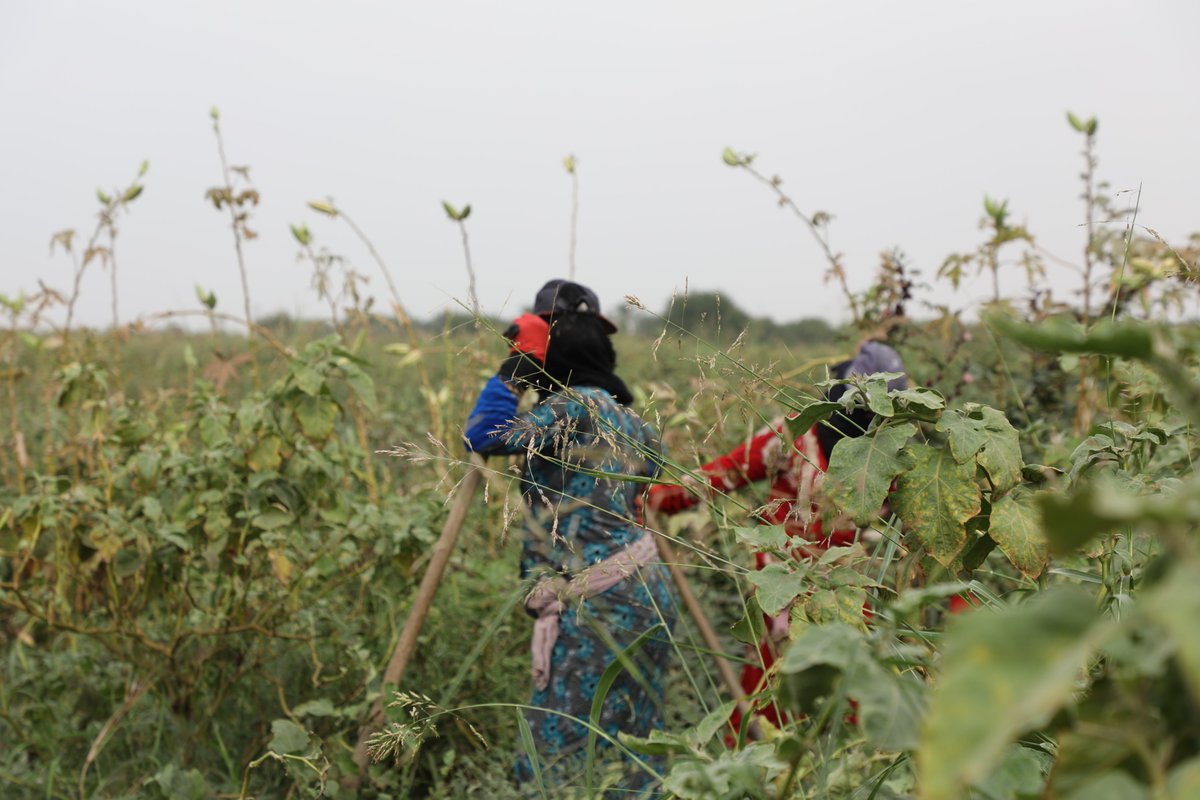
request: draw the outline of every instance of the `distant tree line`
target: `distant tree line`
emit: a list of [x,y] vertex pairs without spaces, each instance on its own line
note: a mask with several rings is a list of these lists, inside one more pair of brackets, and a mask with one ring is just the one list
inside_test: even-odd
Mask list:
[[[684,330],[708,342],[728,344],[745,331],[757,341],[776,341],[791,344],[817,344],[837,341],[839,330],[823,319],[810,317],[786,322],[777,322],[766,317],[755,317],[729,299],[715,292],[700,292],[678,297],[667,302],[658,314],[637,310],[625,305],[606,310],[607,314],[624,332],[647,335],[657,335],[667,326],[673,334]],[[413,319],[415,326],[429,334],[441,333],[448,328],[474,328],[475,318],[465,311],[456,311],[421,320]],[[292,318],[287,313],[277,313],[259,319],[258,323],[282,335],[295,334],[319,322]],[[510,320],[485,316],[487,323],[502,331]],[[384,327],[381,323],[373,322],[372,326]]]

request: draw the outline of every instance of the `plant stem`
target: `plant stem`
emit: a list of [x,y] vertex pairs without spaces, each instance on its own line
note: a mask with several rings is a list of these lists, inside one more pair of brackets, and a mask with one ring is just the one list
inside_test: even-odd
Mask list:
[[569,266],[569,279],[573,281],[576,276],[576,258],[577,226],[579,205],[578,198],[579,183],[577,173],[577,167],[573,167],[570,173],[572,182],[572,207],[570,227]]
[[840,255],[834,253],[818,227],[810,217],[800,210],[796,204],[780,187],[781,181],[777,178],[769,179],[748,164],[744,162],[741,167],[758,180],[768,186],[776,195],[780,205],[789,209],[804,223],[818,244],[830,266],[829,274],[837,279],[850,307],[854,323],[857,324],[862,320],[857,300],[849,288]]
[[243,293],[244,309],[244,315],[248,328],[253,323],[252,318],[247,273],[242,244],[242,236],[239,226],[237,211],[232,197],[233,189],[218,118],[214,117],[213,126],[224,183],[224,187],[229,195],[227,204],[234,236],[235,249]]

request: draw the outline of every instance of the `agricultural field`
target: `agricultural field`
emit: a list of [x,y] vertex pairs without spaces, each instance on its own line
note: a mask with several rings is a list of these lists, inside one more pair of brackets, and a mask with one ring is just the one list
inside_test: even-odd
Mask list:
[[[669,542],[734,663],[762,636],[763,613],[791,618],[776,671],[755,701],[785,710],[786,723],[727,738],[732,702],[694,620],[684,614],[674,632],[665,730],[613,743],[644,758],[658,798],[1183,800],[1200,796],[1200,441],[1200,332],[1195,325],[1200,245],[1166,242],[1137,221],[1137,208],[1115,208],[1093,180],[1097,121],[1069,117],[1087,158],[1080,291],[1053,297],[1036,239],[1000,200],[986,200],[979,248],[947,257],[937,274],[916,274],[899,251],[885,253],[868,289],[855,290],[825,233],[830,220],[804,214],[755,158],[727,149],[728,168],[746,172],[814,238],[832,291],[840,291],[853,320],[844,326],[768,324],[713,296],[680,297],[658,310],[631,296],[619,317],[618,369],[634,391],[634,408],[663,432],[671,475],[683,477],[782,413],[799,433],[845,407],[864,406],[877,415],[867,435],[837,444],[823,483],[822,514],[853,523],[859,539],[809,560],[791,551],[780,529],[749,524],[765,493],[746,491],[648,525]],[[491,798],[545,796],[539,785],[514,786],[511,764],[525,749],[518,719],[529,698],[529,625],[518,568],[521,493],[509,458],[490,459],[398,693],[380,682],[468,463],[460,437],[473,398],[506,353],[505,321],[467,314],[440,320],[411,320],[381,258],[376,298],[301,224],[291,230],[330,318],[258,320],[198,287],[196,307],[103,331],[71,324],[79,290],[4,286],[0,376],[0,780],[4,798],[240,797]],[[856,378],[840,405],[823,401],[829,367],[869,338],[888,342],[904,356],[911,384],[889,392],[884,377]],[[116,219],[142,195],[142,174],[119,193],[101,196],[96,232],[56,236],[79,274],[111,262]],[[230,219],[239,258],[258,196],[231,174],[207,199]],[[954,288],[973,274],[994,277],[995,294],[978,316],[928,300],[931,285]],[[389,705],[364,775],[352,758],[362,725],[379,699]],[[591,759],[577,796],[608,796],[605,759]],[[311,210],[362,234],[338,207],[317,200]],[[1001,272],[1021,275],[1019,292],[1002,293]],[[469,209],[445,208],[453,223],[469,227]],[[776,563],[755,572],[754,552],[770,552]],[[187,317],[206,327],[171,327]]]

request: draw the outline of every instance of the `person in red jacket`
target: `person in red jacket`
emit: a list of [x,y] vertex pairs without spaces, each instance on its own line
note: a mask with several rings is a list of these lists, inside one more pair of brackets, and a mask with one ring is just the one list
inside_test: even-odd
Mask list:
[[[795,438],[789,433],[785,418],[781,417],[756,432],[748,441],[700,467],[695,478],[690,475],[681,485],[657,484],[650,489],[646,502],[649,509],[670,515],[694,506],[713,493],[724,494],[763,480],[769,484],[767,502],[753,513],[760,524],[782,525],[796,546],[799,557],[807,557],[832,546],[851,545],[856,535],[854,530],[823,531],[817,504],[820,477],[825,473],[832,448],[841,438],[862,435],[872,421],[872,414],[863,408],[849,413],[838,413]],[[883,373],[902,373],[888,383],[889,390],[906,388],[903,363],[894,349],[879,342],[869,341],[863,344],[854,358],[836,365],[830,370],[836,378]],[[768,632],[759,646],[760,664],[745,664],[741,678],[742,688],[749,696],[761,690],[763,678],[775,660],[774,642],[787,632],[787,610],[777,618],[767,620]],[[757,711],[776,726],[781,722],[773,704]],[[844,384],[832,387],[827,398],[835,402],[848,390]],[[762,569],[772,557],[759,551],[756,555],[756,568]],[[741,724],[737,714],[733,725]]]

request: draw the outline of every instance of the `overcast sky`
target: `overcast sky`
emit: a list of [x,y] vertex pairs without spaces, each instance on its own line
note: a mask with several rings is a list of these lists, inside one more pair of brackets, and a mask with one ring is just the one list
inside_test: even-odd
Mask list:
[[[823,281],[821,255],[798,222],[776,208],[767,189],[720,161],[723,146],[757,153],[762,170],[780,175],[802,209],[833,213],[833,246],[845,252],[852,285],[865,287],[884,248],[899,246],[929,275],[948,253],[977,245],[984,193],[1003,198],[1051,251],[1077,261],[1083,239],[1078,185],[1080,136],[1067,127],[1065,110],[1099,117],[1100,174],[1117,191],[1143,187],[1139,219],[1175,241],[1200,228],[1200,4],[1194,0],[1008,0],[1004,2],[522,2],[383,3],[244,0],[74,2],[2,0],[0,15],[0,292],[70,287],[71,263],[47,250],[54,231],[94,225],[95,189],[125,183],[147,158],[146,191],[120,224],[118,273],[122,317],[196,305],[194,283],[215,290],[223,310],[240,314],[241,294],[228,220],[204,201],[205,190],[221,181],[208,110],[218,105],[230,161],[247,165],[263,198],[252,223],[262,236],[246,247],[254,312],[321,313],[287,224],[307,221],[318,242],[349,257],[384,297],[374,266],[343,225],[309,212],[304,201],[330,195],[361,224],[393,267],[411,313],[429,315],[467,294],[461,242],[439,203],[472,204],[469,228],[484,309],[503,315],[521,309],[544,280],[567,273],[571,183],[560,161],[575,152],[581,181],[577,275],[613,307],[628,293],[657,308],[676,288],[718,289],[744,307],[779,319],[846,316],[840,295]],[[86,278],[80,316],[93,325],[109,322],[108,275],[97,269]],[[963,305],[986,293],[980,284],[958,298]]]

